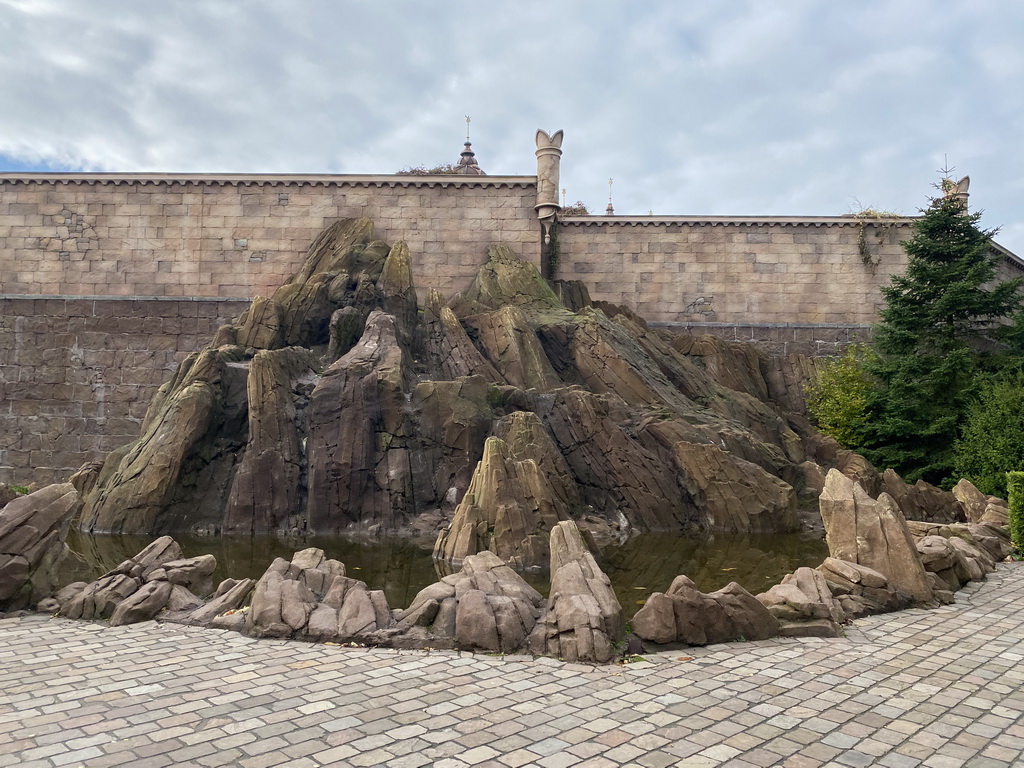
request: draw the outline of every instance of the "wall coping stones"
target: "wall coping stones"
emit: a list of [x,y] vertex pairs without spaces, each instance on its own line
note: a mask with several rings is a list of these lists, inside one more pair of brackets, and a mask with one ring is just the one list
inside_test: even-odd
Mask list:
[[747,328],[830,329],[871,330],[874,326],[870,324],[828,323],[798,323],[776,322],[721,322],[699,321],[652,321],[647,324],[654,327],[683,328],[731,328],[740,327]]
[[416,187],[439,188],[460,187],[529,188],[537,186],[537,176],[394,175],[302,174],[214,174],[172,173],[77,173],[55,172],[0,172],[0,184],[20,184],[123,185],[156,186],[176,184],[198,186],[274,187],[279,186],[368,187]]
[[921,217],[896,217],[888,218],[858,217],[854,215],[830,216],[701,216],[695,215],[673,216],[623,216],[590,215],[586,216],[566,216],[559,219],[559,224],[574,226],[629,226],[633,227],[662,226],[735,226],[750,225],[789,226],[796,225],[820,227],[825,226],[856,226],[882,223],[904,225],[909,225]]
[[137,295],[121,296],[99,295],[42,294],[0,294],[0,300],[48,300],[89,301],[157,301],[177,303],[184,302],[251,302],[253,297],[207,297],[185,296],[155,296]]

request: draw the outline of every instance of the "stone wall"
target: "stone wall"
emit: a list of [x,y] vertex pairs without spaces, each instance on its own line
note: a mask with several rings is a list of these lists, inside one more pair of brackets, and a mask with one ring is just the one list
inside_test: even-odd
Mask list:
[[[228,176],[0,174],[0,482],[47,482],[65,479],[85,461],[98,459],[136,436],[149,399],[181,359],[209,341],[218,325],[241,312],[253,295],[269,295],[297,269],[308,246],[324,226],[340,218],[363,216],[373,219],[381,240],[408,242],[419,293],[435,287],[450,296],[470,283],[492,242],[508,242],[522,258],[541,264],[540,227],[535,215],[537,177]],[[906,266],[900,241],[908,236],[911,218],[879,223],[850,217],[586,217],[568,217],[557,225],[557,278],[584,280],[594,298],[632,307],[647,319],[679,329],[753,342],[770,353],[835,354],[851,341],[865,337],[877,316],[881,286]],[[1022,261],[1004,252],[1001,279],[1022,275]]]
[[193,299],[137,300],[55,297],[4,297],[0,299],[0,481],[23,484],[65,481],[82,463],[103,458],[110,451],[136,438],[150,398],[183,358],[207,343],[218,326],[247,308],[248,302]]
[[[805,337],[813,326],[821,329],[819,341],[830,342],[835,326],[861,327],[876,323],[882,300],[880,288],[889,284],[890,275],[903,273],[907,259],[900,243],[911,235],[912,218],[879,222],[855,217],[642,217],[588,216],[564,218],[559,224],[557,278],[584,280],[593,299],[628,305],[651,322],[693,322],[768,328],[799,325]],[[1001,255],[1000,280],[1024,275],[1024,263],[997,246]]]
[[560,223],[558,277],[584,279],[593,298],[628,305],[650,321],[732,323],[798,323],[808,325],[869,324],[875,321],[880,298],[879,287],[905,266],[905,256],[898,242],[909,235],[910,220],[899,220],[892,225],[863,224],[870,264],[859,253],[862,224],[852,217],[828,217],[793,219],[606,217],[572,217]]
[[730,342],[735,341],[752,344],[767,355],[783,357],[792,354],[820,357],[841,355],[852,343],[870,343],[872,332],[872,325],[844,324],[757,323],[721,323],[692,321],[688,322],[657,322],[650,325],[665,328],[674,333],[683,333],[695,335],[713,335]]
[[540,265],[539,225],[535,217],[536,177],[286,176],[229,176],[0,174],[0,294],[196,297],[249,297],[269,294],[297,269],[308,246],[325,226],[340,218],[366,216],[374,221],[379,238],[391,243],[404,239],[409,246],[418,288],[435,287],[448,295],[467,286],[484,260],[490,243],[508,242],[521,257]]

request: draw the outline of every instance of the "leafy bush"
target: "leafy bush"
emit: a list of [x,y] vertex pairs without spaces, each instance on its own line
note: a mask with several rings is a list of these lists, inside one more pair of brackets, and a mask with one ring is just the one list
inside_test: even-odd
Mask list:
[[589,215],[589,209],[582,201],[578,201],[572,204],[564,206],[560,209],[560,215],[565,216],[580,216]]
[[855,450],[862,448],[865,440],[868,415],[868,398],[873,386],[871,378],[866,371],[865,363],[872,353],[867,347],[860,345],[850,345],[842,357],[819,361],[816,380],[805,389],[808,409],[822,432],[834,438],[846,447]]
[[396,172],[396,175],[453,175],[458,173],[458,166],[450,163],[446,163],[430,167],[423,166],[407,167]]
[[1007,472],[1024,469],[1024,377],[1018,374],[1010,378],[996,379],[988,382],[981,390],[978,397],[968,411],[959,437],[954,446],[954,468],[956,477],[965,477],[984,493],[1006,498],[1007,490]]
[[1009,512],[1009,525],[1011,540],[1019,552],[1024,552],[1024,472],[1019,471],[1007,472],[1007,477]]

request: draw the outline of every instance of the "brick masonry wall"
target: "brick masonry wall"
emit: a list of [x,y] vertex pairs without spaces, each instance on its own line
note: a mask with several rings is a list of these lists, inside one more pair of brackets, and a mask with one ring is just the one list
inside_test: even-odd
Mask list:
[[129,300],[33,298],[0,298],[0,482],[64,482],[82,463],[103,458],[108,452],[136,438],[150,398],[182,359],[208,342],[217,327],[243,311],[249,302],[213,300]]
[[[862,326],[876,323],[883,300],[879,289],[906,269],[906,255],[900,243],[911,236],[912,219],[899,219],[891,223],[863,222],[851,216],[762,219],[675,217],[664,219],[590,216],[568,218],[559,223],[558,278],[584,280],[594,299],[627,305],[652,322],[699,322],[736,325],[742,327],[800,325],[805,336],[809,326],[821,327],[820,342],[832,343],[832,326]],[[1001,260],[997,278],[1004,280],[1024,275],[1022,261],[1007,255]]]
[[325,226],[341,218],[365,216],[374,221],[378,237],[390,243],[405,239],[412,253],[414,278],[422,294],[431,286],[449,295],[467,286],[485,259],[488,246],[499,241],[509,243],[521,257],[540,265],[539,225],[534,215],[536,177],[319,177],[310,180],[299,177],[112,177],[89,175],[46,178],[9,174],[0,178],[0,294],[198,297],[249,297],[269,294],[297,270],[310,243]]
[[796,323],[827,326],[833,324],[870,324],[876,320],[880,286],[888,283],[888,276],[905,268],[905,257],[899,242],[910,234],[907,219],[889,227],[866,223],[865,240],[873,263],[865,264],[859,253],[860,224],[851,218],[836,217],[818,224],[732,220],[672,221],[644,224],[642,219],[582,217],[560,223],[558,277],[584,279],[593,298],[630,306],[650,321],[675,322],[696,321],[718,323]]

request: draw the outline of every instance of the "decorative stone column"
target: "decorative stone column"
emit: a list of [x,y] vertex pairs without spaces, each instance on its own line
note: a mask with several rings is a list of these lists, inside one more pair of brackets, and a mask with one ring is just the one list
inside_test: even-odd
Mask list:
[[556,215],[560,209],[558,194],[561,150],[563,131],[559,130],[551,135],[539,129],[536,134],[536,153],[538,165],[537,202],[535,209],[541,225],[542,242],[541,251],[542,272],[545,278],[552,278],[551,256],[554,245],[552,241],[553,227],[556,221]]

